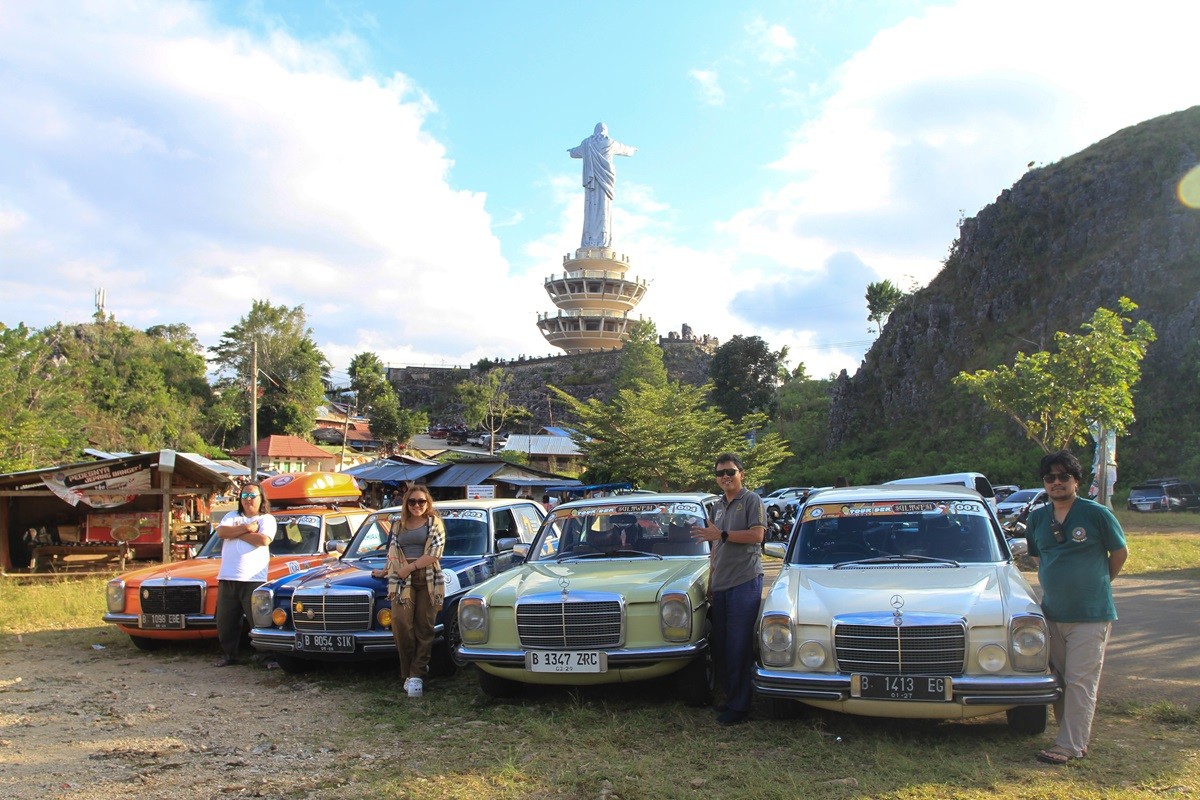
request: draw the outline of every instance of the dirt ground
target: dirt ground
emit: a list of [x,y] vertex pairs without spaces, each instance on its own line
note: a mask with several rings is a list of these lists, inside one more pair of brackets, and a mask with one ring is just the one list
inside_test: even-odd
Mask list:
[[318,797],[317,786],[331,787],[349,760],[376,758],[380,749],[362,736],[363,749],[344,750],[321,738],[320,731],[353,731],[347,712],[347,695],[257,664],[218,668],[211,665],[218,656],[216,645],[178,647],[155,653],[136,652],[123,636],[68,631],[7,637],[0,650],[0,797],[22,800],[37,798],[149,798]]

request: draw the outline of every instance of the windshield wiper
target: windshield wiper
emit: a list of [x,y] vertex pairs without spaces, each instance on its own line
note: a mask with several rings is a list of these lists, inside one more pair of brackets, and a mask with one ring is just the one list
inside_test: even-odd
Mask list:
[[638,556],[654,558],[660,560],[664,560],[663,555],[638,550],[626,549],[592,552],[585,553],[569,552],[558,556],[555,560],[560,561],[576,558],[579,559],[586,559],[609,556]]
[[921,555],[906,554],[902,555],[893,555],[874,557],[842,562],[833,565],[833,570],[846,566],[869,564],[908,563],[935,563],[961,566],[958,561],[951,559],[939,558]]

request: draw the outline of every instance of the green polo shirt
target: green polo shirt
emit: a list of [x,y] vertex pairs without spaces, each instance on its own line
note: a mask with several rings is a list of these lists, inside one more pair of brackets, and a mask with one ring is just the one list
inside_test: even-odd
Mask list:
[[1056,542],[1050,523],[1054,504],[1049,504],[1030,513],[1027,532],[1029,554],[1039,558],[1038,578],[1043,591],[1042,607],[1047,618],[1060,623],[1116,621],[1117,615],[1113,600],[1108,561],[1109,554],[1127,546],[1121,526],[1110,510],[1092,500],[1076,497],[1062,525],[1065,542]]

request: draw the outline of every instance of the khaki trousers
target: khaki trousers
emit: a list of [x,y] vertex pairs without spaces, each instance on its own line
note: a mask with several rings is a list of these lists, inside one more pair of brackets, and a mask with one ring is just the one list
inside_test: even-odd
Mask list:
[[1048,621],[1050,636],[1050,666],[1063,683],[1063,697],[1054,705],[1055,717],[1060,727],[1055,744],[1069,751],[1078,758],[1087,751],[1095,711],[1099,684],[1107,641],[1111,628],[1111,622],[1063,623]]
[[392,630],[399,655],[401,679],[424,678],[427,673],[432,651],[436,611],[433,607],[427,582],[414,580],[411,583],[411,597],[408,603],[402,605],[395,601],[392,606]]

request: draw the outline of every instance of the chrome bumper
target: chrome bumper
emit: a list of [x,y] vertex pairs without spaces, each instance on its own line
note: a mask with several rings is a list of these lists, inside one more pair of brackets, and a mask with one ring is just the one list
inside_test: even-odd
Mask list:
[[[1060,697],[1060,684],[1056,675],[1032,675],[978,676],[951,676],[953,702],[964,705],[1042,705],[1055,702]],[[763,695],[799,700],[845,701],[853,699],[850,694],[851,675],[838,673],[807,673],[768,669],[758,666],[754,673],[753,684],[756,691]]]
[[[707,639],[695,643],[639,649],[627,649],[623,648],[596,650],[606,653],[609,666],[630,666],[653,663],[670,660],[690,660],[708,649]],[[457,653],[463,660],[492,664],[497,666],[524,667],[527,649],[499,650],[488,650],[470,647],[464,644],[459,646]]]
[[198,628],[216,628],[215,616],[204,614],[191,614],[185,615],[185,628],[139,628],[139,615],[135,614],[107,612],[103,615],[102,620],[107,623],[148,631],[174,631]]
[[251,645],[257,649],[267,651],[293,653],[299,656],[310,656],[323,658],[350,657],[359,655],[394,654],[396,650],[393,634],[389,631],[337,632],[337,635],[351,635],[355,639],[355,653],[328,653],[301,651],[295,651],[296,632],[271,628],[253,628],[250,633]]

